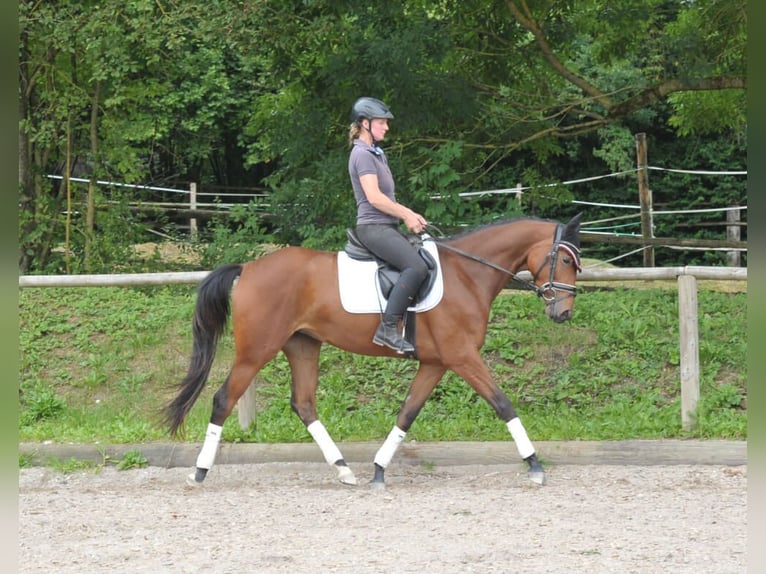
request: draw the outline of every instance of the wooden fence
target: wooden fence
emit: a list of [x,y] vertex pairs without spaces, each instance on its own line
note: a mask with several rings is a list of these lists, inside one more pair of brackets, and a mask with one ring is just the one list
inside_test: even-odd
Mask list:
[[[696,426],[697,406],[700,394],[699,339],[698,330],[697,280],[747,281],[747,268],[691,266],[661,268],[585,268],[578,277],[578,282],[676,280],[678,289],[681,407],[682,427],[688,431]],[[27,275],[19,277],[19,288],[50,287],[140,286],[179,284],[198,284],[210,271],[107,275],[63,275],[47,276]],[[529,272],[521,272],[520,278],[531,280]]]
[[[654,236],[654,216],[670,213],[654,210],[653,195],[648,178],[649,171],[663,168],[651,167],[648,162],[648,148],[645,133],[639,133],[635,135],[636,151],[636,173],[639,202],[638,206],[641,230],[640,235],[620,235],[613,233],[589,232],[587,227],[580,228],[580,242],[638,245],[642,247],[643,265],[647,268],[655,268],[655,249],[659,247],[698,249],[727,249],[727,265],[734,267],[740,266],[741,252],[747,252],[747,242],[741,240],[741,228],[747,229],[747,221],[741,221],[741,210],[747,208],[737,205],[719,209],[725,212],[725,221],[703,225],[725,225],[725,240],[671,237],[658,238]],[[228,217],[233,203],[222,203],[221,199],[237,197],[241,199],[257,200],[265,221],[269,219],[269,191],[262,188],[224,188],[217,186],[218,191],[201,191],[197,183],[191,183],[188,190],[101,181],[97,181],[97,185],[102,185],[163,193],[171,193],[189,195],[188,202],[144,201],[131,203],[129,208],[135,212],[160,212],[182,218],[188,218],[190,236],[194,241],[198,236],[198,219],[208,219],[214,216]],[[513,188],[457,193],[464,198],[511,194],[516,196],[521,205],[525,189],[520,182]],[[690,170],[666,170],[694,173],[737,175],[746,175],[747,171],[723,172],[697,172]],[[572,184],[622,174],[610,174],[605,176],[569,181],[560,184]],[[584,201],[572,201],[576,204],[596,207],[605,205]],[[633,214],[599,221],[604,222],[633,218]],[[90,183],[86,178],[68,178],[72,182]],[[437,201],[442,197],[434,194],[431,199]],[[200,202],[201,197],[213,198],[205,202]],[[54,179],[63,179],[59,176],[50,175]]]

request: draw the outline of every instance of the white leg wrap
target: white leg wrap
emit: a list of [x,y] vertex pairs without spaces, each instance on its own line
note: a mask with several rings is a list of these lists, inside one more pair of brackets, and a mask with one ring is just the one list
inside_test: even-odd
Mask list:
[[522,459],[525,459],[535,453],[535,450],[519,418],[517,417],[511,420],[507,423],[507,427],[516,445]]
[[377,452],[374,459],[374,463],[385,469],[391,461],[396,452],[406,435],[406,432],[394,426],[392,430],[387,437],[384,443]]
[[324,457],[328,464],[333,465],[339,460],[344,458],[342,454],[330,436],[326,429],[320,421],[316,420],[307,426],[307,429],[321,450]]
[[196,464],[198,468],[209,469],[213,466],[215,459],[222,432],[222,427],[211,423],[209,423],[206,433],[204,444],[198,456]]

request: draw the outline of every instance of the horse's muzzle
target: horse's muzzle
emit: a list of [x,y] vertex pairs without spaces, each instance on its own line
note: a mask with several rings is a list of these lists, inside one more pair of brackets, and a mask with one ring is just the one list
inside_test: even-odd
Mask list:
[[551,315],[551,317],[555,323],[561,323],[571,319],[572,313],[571,309],[567,309],[562,312],[558,314]]
[[561,323],[571,319],[572,315],[572,308],[570,307],[560,309],[562,301],[564,300],[558,299],[549,303],[545,308],[545,312],[554,322]]

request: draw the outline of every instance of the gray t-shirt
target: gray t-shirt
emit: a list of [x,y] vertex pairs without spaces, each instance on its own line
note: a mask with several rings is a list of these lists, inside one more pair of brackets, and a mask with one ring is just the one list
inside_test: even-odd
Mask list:
[[398,218],[385,213],[371,205],[367,199],[360,181],[360,176],[367,174],[376,174],[378,179],[378,185],[382,193],[392,200],[396,201],[394,192],[395,186],[392,174],[388,165],[387,159],[382,149],[376,146],[370,146],[361,140],[355,139],[349,158],[348,169],[357,205],[357,225],[375,223],[398,224]]

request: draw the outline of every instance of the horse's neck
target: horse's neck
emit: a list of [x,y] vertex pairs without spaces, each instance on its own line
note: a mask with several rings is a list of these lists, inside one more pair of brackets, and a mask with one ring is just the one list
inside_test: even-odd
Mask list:
[[527,255],[533,246],[547,239],[552,239],[553,229],[553,224],[542,222],[519,221],[507,224],[503,226],[485,228],[475,233],[464,236],[456,245],[466,252],[476,255],[504,268],[513,273],[526,269]]
[[489,265],[477,269],[476,263],[470,263],[477,274],[477,279],[487,286],[489,295],[493,298],[507,285],[513,274],[527,269],[527,257],[531,249],[537,244],[553,236],[553,224],[535,221],[518,221],[495,227],[491,226],[456,239],[454,245],[465,252],[489,262],[508,271],[505,275]]

